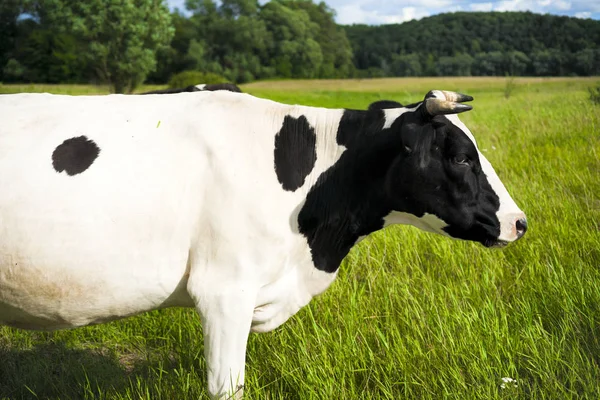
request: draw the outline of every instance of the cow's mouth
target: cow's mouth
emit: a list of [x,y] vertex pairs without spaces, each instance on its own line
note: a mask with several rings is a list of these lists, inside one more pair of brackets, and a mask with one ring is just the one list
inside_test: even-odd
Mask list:
[[482,243],[485,247],[490,248],[501,248],[506,247],[509,243],[508,241],[493,239],[487,239]]

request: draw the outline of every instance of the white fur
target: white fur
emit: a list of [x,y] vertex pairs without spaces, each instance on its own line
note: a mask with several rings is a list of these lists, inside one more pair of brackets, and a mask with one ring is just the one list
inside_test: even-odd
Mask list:
[[384,129],[389,129],[398,117],[404,113],[411,110],[404,108],[396,108],[392,109],[385,109],[384,112],[385,118],[385,122],[383,128]]

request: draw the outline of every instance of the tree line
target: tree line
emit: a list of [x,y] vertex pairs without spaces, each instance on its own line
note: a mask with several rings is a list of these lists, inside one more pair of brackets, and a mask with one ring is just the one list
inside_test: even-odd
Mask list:
[[523,75],[542,76],[565,75],[600,75],[600,21],[534,14],[529,12],[449,13],[400,24],[376,26],[359,25],[343,26],[335,24],[335,12],[324,2],[316,3],[311,0],[272,0],[262,6],[255,0],[185,0],[186,14],[178,10],[170,12],[163,0],[3,0],[0,4],[0,82],[74,83],[97,82],[109,83],[115,92],[130,92],[142,83],[165,83],[173,76],[184,71],[200,71],[221,76],[226,80],[242,83],[260,79],[285,78],[347,78],[352,77],[482,75]]
[[529,12],[459,12],[438,15],[401,24],[376,26],[356,25],[344,27],[353,48],[355,68],[368,76],[487,76],[522,75],[533,76],[600,75],[600,21],[568,17],[536,14]]

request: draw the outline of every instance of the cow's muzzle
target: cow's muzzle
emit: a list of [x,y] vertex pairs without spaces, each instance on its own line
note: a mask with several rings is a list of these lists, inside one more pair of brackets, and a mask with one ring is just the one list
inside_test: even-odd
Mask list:
[[501,248],[506,246],[509,244],[518,240],[524,236],[528,228],[528,224],[525,216],[522,212],[520,213],[512,214],[505,217],[504,221],[506,225],[503,226],[501,236],[496,239],[483,241],[483,245],[492,248]]
[[527,230],[528,224],[527,225],[527,220],[524,216],[523,218],[518,219],[515,224],[516,232],[517,236],[517,240],[524,236]]

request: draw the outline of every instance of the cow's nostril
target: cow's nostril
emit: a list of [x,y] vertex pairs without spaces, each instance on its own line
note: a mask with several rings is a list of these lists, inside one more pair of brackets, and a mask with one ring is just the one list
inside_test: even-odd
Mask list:
[[522,218],[516,221],[516,229],[518,238],[520,238],[526,233],[527,229],[527,220],[524,218]]

